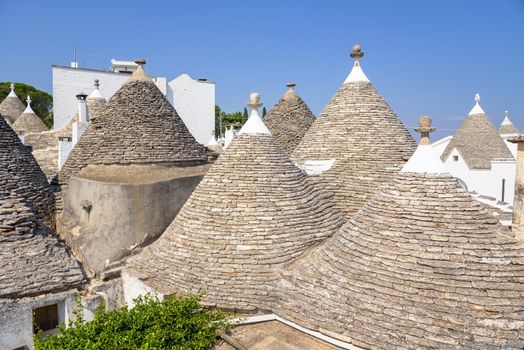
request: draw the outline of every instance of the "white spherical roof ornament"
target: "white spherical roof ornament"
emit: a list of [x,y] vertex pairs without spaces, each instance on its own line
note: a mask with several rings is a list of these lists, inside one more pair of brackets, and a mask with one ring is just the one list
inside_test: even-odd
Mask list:
[[17,97],[17,96],[14,91],[15,86],[13,85],[15,84],[11,83],[10,86],[11,91],[10,92],[8,95],[8,97]]
[[247,121],[244,125],[239,132],[239,135],[246,134],[259,134],[272,135],[268,129],[265,125],[258,113],[258,108],[263,105],[260,101],[260,94],[255,92],[250,94],[250,100],[246,105],[252,108],[251,113]]
[[481,114],[485,114],[484,110],[481,108],[479,104],[480,100],[480,94],[478,93],[476,93],[474,99],[476,102],[475,106],[474,106],[468,114],[468,115]]
[[353,46],[353,51],[350,56],[355,60],[354,65],[350,73],[344,82],[344,84],[354,82],[369,82],[369,80],[363,71],[360,65],[359,61],[365,54],[361,51],[361,47],[358,43]]

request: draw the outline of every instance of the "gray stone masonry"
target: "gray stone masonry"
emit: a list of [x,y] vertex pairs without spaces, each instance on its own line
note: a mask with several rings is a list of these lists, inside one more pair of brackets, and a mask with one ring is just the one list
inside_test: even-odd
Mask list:
[[295,258],[309,246],[333,234],[342,224],[342,216],[335,210],[329,194],[313,185],[307,175],[291,162],[271,135],[257,135],[243,134],[236,138],[204,177],[172,223],[158,240],[147,248],[129,264],[131,268],[148,277],[146,282],[166,293],[206,291],[205,302],[215,306],[247,310],[269,304],[270,286],[275,283],[277,275],[274,267]]
[[344,338],[359,347],[374,349],[518,349],[524,348],[524,244],[504,234],[505,228],[451,176],[401,173],[388,184],[334,235],[283,270],[283,279],[275,289],[279,303],[273,307],[279,315],[292,320],[300,320],[302,325]]
[[281,146],[288,155],[292,153],[307,131],[316,119],[314,115],[306,104],[293,89],[294,83],[291,87],[273,107],[264,118],[264,123]]
[[303,138],[290,158],[301,165],[307,160],[326,160],[335,159],[335,163],[330,169],[314,177],[330,191],[334,193],[337,208],[349,217],[357,211],[376,191],[380,184],[386,183],[396,175],[415,150],[416,145],[411,135],[384,99],[369,82],[350,82],[342,86]]
[[18,195],[15,194],[11,197],[3,195],[0,199],[0,302],[4,299],[13,299],[63,291],[81,287],[84,281],[84,275],[77,261],[70,253],[64,243],[58,241],[57,237],[33,214],[31,210]]
[[484,114],[475,114],[467,116],[462,124],[448,144],[441,157],[442,161],[446,161],[453,149],[456,147],[464,159],[469,168],[474,169],[491,169],[491,161],[497,158],[514,159],[513,156],[489,118]]
[[34,211],[37,217],[44,220],[53,227],[54,220],[55,202],[53,194],[47,181],[46,177],[37,163],[28,147],[24,146],[18,137],[4,119],[0,117],[0,195],[9,195],[14,192],[20,195]]

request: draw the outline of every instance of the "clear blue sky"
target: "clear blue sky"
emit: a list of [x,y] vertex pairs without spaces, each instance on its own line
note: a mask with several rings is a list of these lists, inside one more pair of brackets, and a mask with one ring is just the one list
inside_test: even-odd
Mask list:
[[259,91],[266,106],[271,107],[285,90],[285,82],[297,82],[297,90],[317,116],[342,83],[351,68],[349,54],[354,43],[360,43],[365,53],[362,65],[366,74],[410,129],[416,126],[419,115],[432,115],[436,127],[440,128],[439,137],[453,132],[473,105],[473,95],[481,93],[481,105],[498,127],[505,109],[520,129],[524,129],[524,0],[464,0],[412,1],[408,0],[336,1],[324,0],[216,1],[44,1],[0,0],[0,20],[3,36],[0,52],[0,81],[20,81],[51,92],[51,64],[69,65],[74,47],[78,47],[80,65],[91,68],[108,68],[110,58],[128,59],[147,57],[149,74],[172,78],[186,72],[194,78],[205,77],[216,82],[218,104],[228,111],[242,110],[250,92]]

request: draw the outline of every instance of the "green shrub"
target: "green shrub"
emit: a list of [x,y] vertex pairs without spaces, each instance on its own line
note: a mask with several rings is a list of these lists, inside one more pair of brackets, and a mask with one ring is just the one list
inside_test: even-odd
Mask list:
[[230,326],[226,320],[226,315],[218,311],[204,308],[200,302],[200,295],[183,297],[179,296],[171,296],[162,301],[151,295],[135,299],[135,307],[131,309],[125,307],[109,312],[104,311],[103,307],[98,309],[93,320],[85,323],[82,317],[81,306],[75,310],[76,321],[69,323],[68,327],[60,326],[58,334],[38,335],[34,337],[35,350],[64,349],[98,349],[208,349],[217,339],[216,329]]

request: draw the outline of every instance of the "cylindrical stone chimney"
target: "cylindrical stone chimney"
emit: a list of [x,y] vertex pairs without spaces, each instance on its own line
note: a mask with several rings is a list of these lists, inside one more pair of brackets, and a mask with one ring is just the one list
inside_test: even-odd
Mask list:
[[87,97],[87,95],[82,92],[80,94],[76,95],[76,96],[78,100],[78,104],[79,122],[87,122],[89,121],[88,110],[86,101]]

